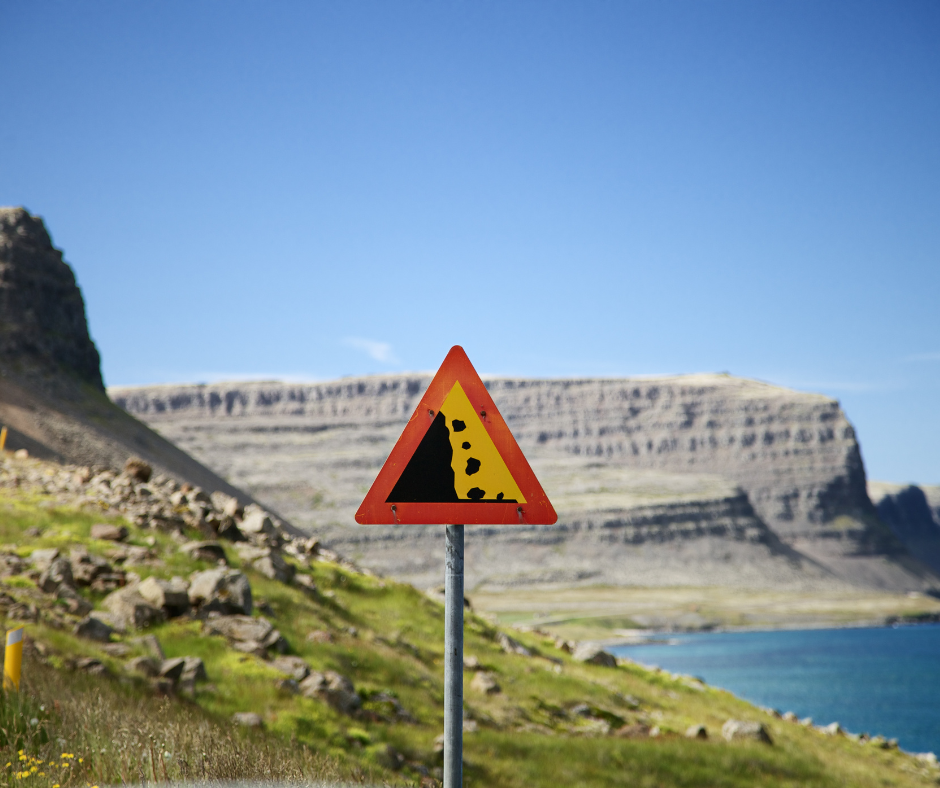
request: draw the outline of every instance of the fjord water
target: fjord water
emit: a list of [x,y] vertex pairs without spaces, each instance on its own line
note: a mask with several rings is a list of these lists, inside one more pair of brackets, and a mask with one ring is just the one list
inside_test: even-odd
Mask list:
[[722,687],[754,703],[812,717],[817,725],[838,721],[845,730],[897,738],[902,749],[913,752],[940,751],[940,625],[931,625],[876,628],[730,632],[669,635],[668,643],[615,647],[613,652],[645,664],[655,664],[670,671],[697,676],[714,686]]

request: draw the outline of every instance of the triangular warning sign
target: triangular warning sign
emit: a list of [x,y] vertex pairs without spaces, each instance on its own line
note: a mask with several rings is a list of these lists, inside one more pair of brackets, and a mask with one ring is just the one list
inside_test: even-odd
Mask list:
[[356,514],[356,521],[362,524],[548,524],[556,522],[557,515],[462,347],[456,346],[449,351]]

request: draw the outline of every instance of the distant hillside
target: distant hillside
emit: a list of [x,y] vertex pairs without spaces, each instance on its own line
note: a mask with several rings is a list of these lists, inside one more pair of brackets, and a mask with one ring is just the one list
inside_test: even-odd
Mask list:
[[880,518],[888,524],[913,555],[929,566],[936,572],[940,573],[940,486],[903,485],[872,481],[868,483],[868,491]]
[[[558,525],[545,528],[489,528],[483,541],[470,536],[468,550],[479,549],[480,561],[467,561],[471,582],[486,584],[555,583],[721,584],[814,587],[841,583],[898,590],[921,590],[939,585],[938,577],[916,561],[878,517],[866,491],[865,473],[854,431],[837,401],[725,375],[693,375],[658,379],[488,380],[489,390],[560,514]],[[109,390],[115,402],[209,465],[340,549],[354,553],[364,563],[421,584],[441,576],[434,529],[355,527],[352,516],[431,378],[420,374],[345,379],[323,384],[240,383]]]

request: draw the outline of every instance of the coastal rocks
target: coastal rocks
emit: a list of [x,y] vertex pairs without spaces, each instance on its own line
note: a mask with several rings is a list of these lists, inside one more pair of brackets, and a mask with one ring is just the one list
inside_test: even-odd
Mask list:
[[126,462],[124,468],[124,474],[129,478],[137,482],[144,483],[149,482],[153,474],[152,465],[137,457],[130,457]]
[[355,691],[354,686],[348,678],[334,671],[327,670],[323,672],[313,672],[299,684],[301,692],[306,697],[319,699],[324,701],[339,712],[349,715],[354,713],[360,709],[362,704],[361,698]]
[[772,740],[766,727],[762,722],[731,719],[728,719],[722,727],[722,735],[726,741],[745,740],[757,741],[768,744],[772,744]]
[[191,574],[188,594],[190,604],[205,613],[216,612],[229,615],[236,614],[250,615],[253,609],[251,588],[247,577],[239,571],[225,568],[219,568]]
[[594,644],[585,642],[577,645],[572,652],[572,657],[577,661],[605,667],[617,667],[616,657],[598,646]]

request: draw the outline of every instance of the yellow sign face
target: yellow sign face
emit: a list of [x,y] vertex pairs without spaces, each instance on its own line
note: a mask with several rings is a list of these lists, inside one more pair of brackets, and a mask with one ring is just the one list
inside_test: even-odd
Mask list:
[[451,464],[454,472],[454,485],[458,500],[475,501],[511,501],[519,503],[527,503],[524,497],[458,380],[454,385],[439,409],[445,420],[453,453]]

